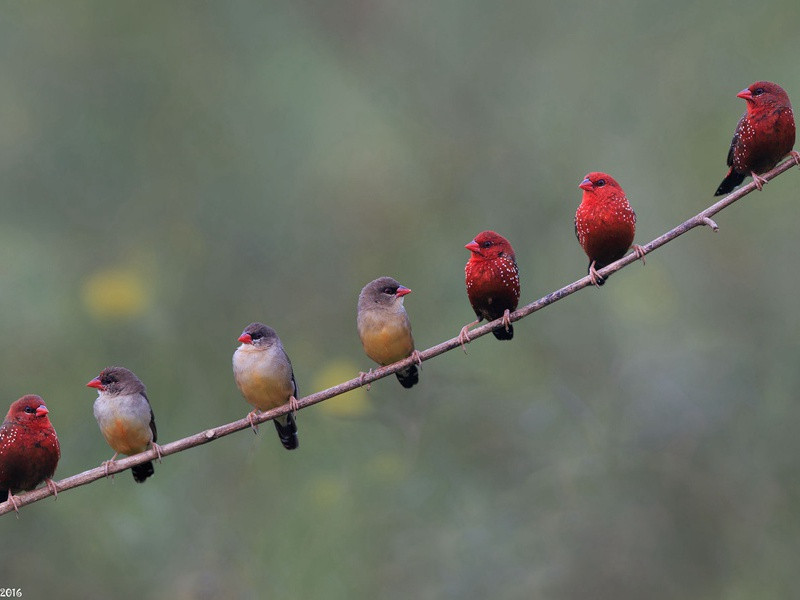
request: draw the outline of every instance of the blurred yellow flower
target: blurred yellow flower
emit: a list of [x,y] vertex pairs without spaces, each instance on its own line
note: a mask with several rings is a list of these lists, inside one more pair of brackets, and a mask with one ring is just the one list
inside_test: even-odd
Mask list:
[[84,283],[82,289],[82,295],[83,301],[89,313],[98,318],[131,317],[141,314],[147,307],[150,301],[150,296],[140,274],[128,268],[116,267],[97,271],[89,276]]
[[[342,417],[359,417],[371,411],[371,402],[364,388],[360,388],[323,402],[319,406],[320,410],[329,414]],[[316,375],[313,382],[313,389],[317,391],[331,387],[353,378],[359,371],[357,365],[347,360],[333,360],[324,365]]]

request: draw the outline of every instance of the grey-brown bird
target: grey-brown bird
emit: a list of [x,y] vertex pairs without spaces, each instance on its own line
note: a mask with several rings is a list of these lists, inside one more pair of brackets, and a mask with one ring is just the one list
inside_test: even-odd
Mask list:
[[[152,447],[160,458],[161,452],[157,443],[157,433],[154,414],[148,399],[145,386],[139,378],[129,369],[118,366],[112,366],[105,369],[86,385],[98,390],[98,396],[94,403],[93,411],[101,431],[108,444],[115,452],[111,459],[103,463],[107,473],[109,465],[113,463],[119,454],[131,455],[141,453]],[[140,484],[155,473],[152,460],[132,467],[131,471],[136,482]]]
[[291,363],[275,330],[261,323],[255,322],[247,326],[237,340],[242,343],[233,354],[233,370],[236,383],[243,396],[255,408],[247,415],[255,432],[256,428],[253,419],[259,412],[273,409],[289,403],[292,411],[273,420],[278,435],[284,447],[289,450],[296,449],[299,445],[294,413],[297,409],[297,399],[298,391]]
[[[415,350],[410,321],[404,306],[404,296],[411,293],[410,289],[402,285],[393,278],[384,276],[371,281],[360,292],[357,310],[357,329],[366,355],[380,365],[384,366],[414,355],[416,361],[420,363],[419,353]],[[412,364],[395,374],[403,387],[410,388],[420,381],[417,364]]]

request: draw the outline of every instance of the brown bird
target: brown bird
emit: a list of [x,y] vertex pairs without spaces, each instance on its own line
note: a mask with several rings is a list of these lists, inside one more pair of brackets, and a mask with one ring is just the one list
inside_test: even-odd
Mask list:
[[785,156],[791,153],[796,164],[800,165],[800,154],[792,150],[795,140],[795,125],[792,108],[787,93],[777,84],[765,81],[759,81],[738,93],[737,97],[746,100],[746,112],[739,121],[732,140],[727,158],[727,165],[731,168],[715,192],[715,197],[729,193],[742,182],[747,175],[752,176],[758,190],[767,182],[760,174],[771,170]]
[[[413,355],[420,364],[419,353],[415,350],[410,321],[404,306],[404,295],[411,293],[410,289],[401,285],[392,277],[381,277],[365,285],[359,296],[357,310],[357,328],[364,350],[368,357],[383,367]],[[417,365],[413,364],[395,374],[403,387],[410,388],[419,381]]]
[[298,409],[297,400],[298,391],[291,363],[275,330],[261,323],[256,322],[247,326],[237,340],[242,343],[233,354],[233,370],[236,383],[246,401],[255,408],[247,415],[252,428],[257,431],[253,419],[259,412],[274,409],[288,403],[292,411],[273,420],[274,425],[283,446],[289,450],[297,449],[299,443],[294,413]]
[[[108,476],[108,468],[115,460],[120,453],[127,455],[137,454],[145,451],[150,447],[155,449],[160,460],[161,454],[160,447],[156,444],[157,433],[154,415],[143,382],[131,371],[121,366],[113,366],[105,369],[96,377],[87,383],[87,387],[98,389],[98,396],[94,403],[93,410],[102,434],[109,445],[115,452],[111,459],[103,463]],[[140,484],[155,473],[152,461],[130,467],[133,477]]]
[[[632,245],[635,233],[636,216],[628,201],[623,189],[610,175],[600,172],[593,172],[586,175],[579,186],[583,191],[582,201],[577,210],[574,219],[575,233],[580,244],[590,261],[588,272],[590,279],[595,286],[602,286],[606,281],[596,271],[623,257]],[[644,251],[642,247],[634,244],[633,248],[637,255],[644,262]]]
[[57,496],[57,487],[52,478],[60,457],[60,447],[56,433],[48,417],[49,412],[42,398],[36,395],[26,395],[12,403],[0,430],[0,503],[9,500],[17,513],[19,508],[13,492],[32,490],[44,481],[53,494]]
[[462,347],[469,342],[468,330],[484,319],[491,321],[502,318],[502,326],[492,331],[498,340],[509,340],[513,338],[513,329],[510,319],[510,312],[516,309],[520,294],[520,285],[517,265],[513,248],[508,240],[494,231],[485,231],[480,233],[464,247],[472,253],[465,267],[465,280],[468,297],[472,307],[478,319],[462,327],[459,337]]

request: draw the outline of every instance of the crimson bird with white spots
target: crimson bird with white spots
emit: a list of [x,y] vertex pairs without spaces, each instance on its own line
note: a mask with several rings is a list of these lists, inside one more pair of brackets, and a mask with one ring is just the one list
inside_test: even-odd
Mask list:
[[728,173],[715,192],[715,196],[728,194],[748,176],[752,176],[759,192],[767,181],[759,175],[773,169],[784,156],[791,154],[796,164],[800,165],[800,153],[792,150],[795,142],[795,125],[792,108],[787,93],[777,84],[766,81],[759,81],[738,93],[737,97],[746,100],[746,112],[738,122],[727,157]]
[[509,241],[501,235],[493,231],[483,231],[464,247],[472,253],[465,267],[465,280],[468,297],[476,316],[477,320],[463,327],[459,335],[459,340],[462,346],[470,341],[468,334],[469,329],[484,319],[491,321],[502,318],[502,325],[493,330],[493,335],[500,340],[509,340],[513,338],[513,329],[510,319],[510,312],[516,309],[520,294],[520,281],[514,251]]
[[32,490],[44,481],[53,494],[57,496],[57,488],[52,478],[60,457],[60,445],[55,431],[48,417],[49,412],[42,398],[36,395],[26,395],[12,403],[4,421],[0,427],[0,503],[9,500],[14,509],[18,512],[18,504],[13,492]]
[[588,273],[593,285],[600,286],[605,283],[605,278],[601,277],[597,271],[623,257],[631,246],[644,263],[644,253],[642,246],[632,245],[635,234],[636,216],[628,201],[624,191],[614,178],[603,172],[590,172],[578,185],[583,191],[582,201],[577,210],[574,219],[575,233],[580,244],[590,261]]

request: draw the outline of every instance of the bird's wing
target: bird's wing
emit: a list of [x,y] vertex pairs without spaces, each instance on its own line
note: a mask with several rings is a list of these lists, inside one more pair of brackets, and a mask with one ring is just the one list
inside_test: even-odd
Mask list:
[[147,403],[150,410],[150,421],[149,425],[153,435],[152,441],[155,442],[157,441],[157,431],[155,422],[154,413],[150,404],[147,396],[145,392],[140,393],[144,398]]

